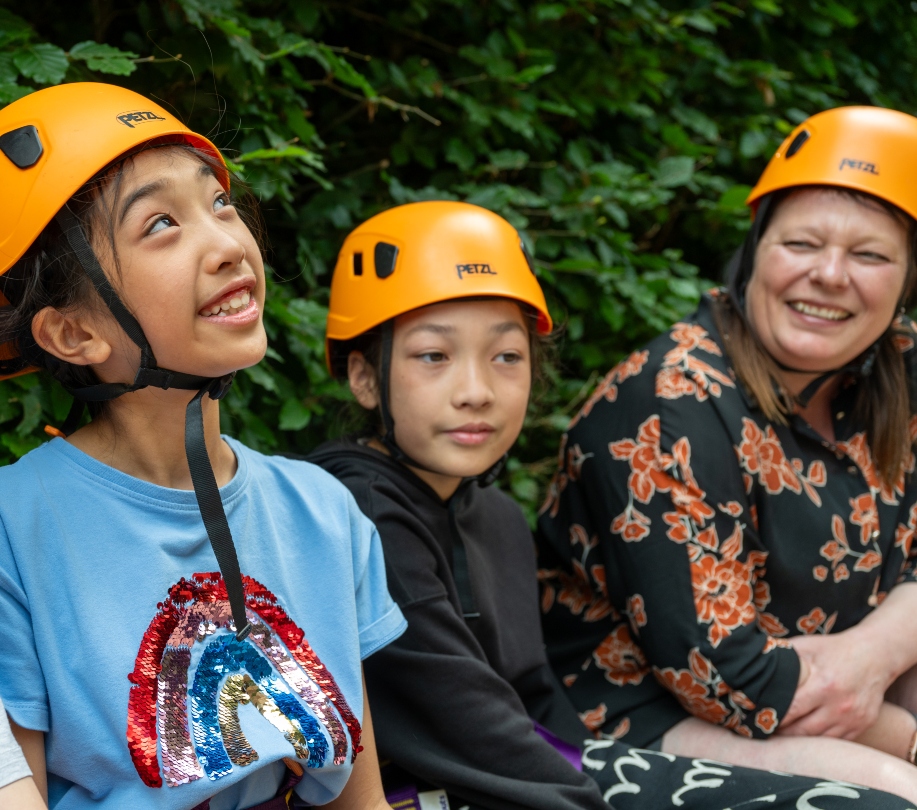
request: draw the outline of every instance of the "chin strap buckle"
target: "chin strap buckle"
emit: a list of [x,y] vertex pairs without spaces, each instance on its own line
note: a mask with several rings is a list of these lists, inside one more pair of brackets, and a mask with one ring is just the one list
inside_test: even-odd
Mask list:
[[207,386],[207,393],[212,400],[219,400],[225,397],[231,388],[236,372],[231,373],[215,379]]

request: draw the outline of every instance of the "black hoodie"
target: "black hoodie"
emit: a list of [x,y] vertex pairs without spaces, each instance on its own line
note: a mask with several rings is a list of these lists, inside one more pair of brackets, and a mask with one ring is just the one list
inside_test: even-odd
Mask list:
[[307,457],[343,482],[378,529],[384,550],[389,590],[409,621],[407,633],[365,661],[364,668],[380,759],[392,761],[415,782],[447,789],[454,809],[463,805],[498,810],[609,810],[595,782],[577,770],[533,729],[533,719],[562,739],[580,747],[589,735],[547,665],[541,628],[532,535],[517,504],[497,489],[466,480],[446,503],[405,466],[353,440],[327,443]]

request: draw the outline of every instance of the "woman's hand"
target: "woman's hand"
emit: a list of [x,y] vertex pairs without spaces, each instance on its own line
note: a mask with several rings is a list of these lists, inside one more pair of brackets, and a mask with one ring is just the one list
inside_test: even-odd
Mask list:
[[794,637],[791,642],[800,659],[800,681],[792,703],[779,728],[779,733],[798,736],[828,736],[853,740],[875,724],[884,701],[885,692],[894,677],[880,662],[873,647],[851,631],[830,635]]

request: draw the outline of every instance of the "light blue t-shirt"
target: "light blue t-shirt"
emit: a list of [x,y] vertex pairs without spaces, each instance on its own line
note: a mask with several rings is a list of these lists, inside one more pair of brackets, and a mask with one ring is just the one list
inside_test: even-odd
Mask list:
[[353,744],[363,713],[360,661],[401,634],[407,625],[387,591],[381,547],[375,528],[359,511],[348,491],[327,473],[308,463],[261,455],[228,438],[238,461],[238,472],[221,493],[245,579],[246,603],[254,630],[244,642],[236,642],[225,592],[193,492],[160,487],[121,473],[57,438],[0,471],[0,696],[13,719],[23,727],[45,731],[52,808],[163,808],[189,810],[210,796],[212,810],[239,810],[272,798],[284,773],[283,758],[296,758],[307,769],[296,791],[309,803],[324,804],[338,795],[350,774]]

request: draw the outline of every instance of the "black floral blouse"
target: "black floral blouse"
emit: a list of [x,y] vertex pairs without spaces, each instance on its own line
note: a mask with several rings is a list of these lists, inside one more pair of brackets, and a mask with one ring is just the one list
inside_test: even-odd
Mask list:
[[[588,727],[640,747],[650,744],[689,713],[749,737],[764,738],[774,732],[790,704],[798,682],[799,662],[786,640],[793,635],[838,632],[857,624],[897,583],[916,580],[917,480],[909,474],[890,487],[880,483],[864,434],[849,418],[856,385],[846,386],[832,404],[837,444],[829,444],[798,416],[789,426],[769,423],[736,380],[714,324],[711,300],[718,292],[705,296],[697,313],[612,369],[572,422],[561,442],[558,466],[539,520],[538,541],[545,635],[551,661]],[[915,340],[903,334],[898,340],[910,370]]]

